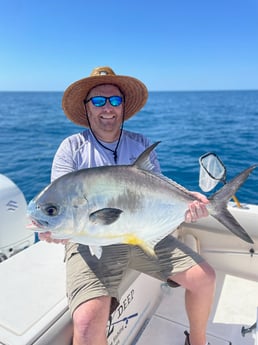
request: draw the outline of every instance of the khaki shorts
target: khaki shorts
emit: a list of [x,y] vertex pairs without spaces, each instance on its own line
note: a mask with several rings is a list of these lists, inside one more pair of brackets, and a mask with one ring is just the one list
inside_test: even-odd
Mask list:
[[155,246],[156,257],[148,256],[140,247],[121,244],[102,247],[103,251],[101,258],[99,259],[91,255],[88,246],[73,243],[69,243],[66,247],[67,283],[67,293],[69,306],[71,313],[81,304],[91,299],[102,296],[112,296],[111,312],[118,306],[118,301],[121,296],[118,296],[118,288],[128,269],[134,269],[166,282],[170,276],[186,270],[191,267],[204,261],[202,257],[198,254],[172,236],[168,236]]

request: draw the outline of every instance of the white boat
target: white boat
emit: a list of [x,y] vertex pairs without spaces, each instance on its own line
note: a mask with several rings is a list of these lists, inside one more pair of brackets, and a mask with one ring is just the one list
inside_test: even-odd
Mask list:
[[[65,284],[64,249],[61,244],[50,244],[43,242],[33,243],[32,235],[25,227],[26,204],[22,192],[8,179],[1,174],[0,205],[2,222],[0,226],[0,253],[2,260],[0,267],[0,345],[71,345],[73,329],[65,294]],[[215,268],[217,275],[217,285],[215,299],[207,330],[207,338],[211,345],[258,345],[258,330],[257,326],[258,298],[258,206],[249,204],[239,207],[231,202],[228,207],[230,211],[254,240],[254,244],[246,243],[231,233],[210,216],[195,223],[181,225],[174,234],[197,251]],[[184,288],[169,288],[166,283],[131,270],[120,288],[121,299],[119,307],[111,316],[107,327],[108,345],[143,345],[147,344],[184,345],[185,338],[184,331],[189,329],[184,306]]]

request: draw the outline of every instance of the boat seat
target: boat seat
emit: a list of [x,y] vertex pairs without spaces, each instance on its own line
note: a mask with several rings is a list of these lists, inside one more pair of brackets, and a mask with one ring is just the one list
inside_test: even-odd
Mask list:
[[[0,288],[0,344],[25,345],[43,345],[47,344],[56,345],[71,345],[72,325],[70,313],[67,306],[64,256],[64,247],[60,244],[50,244],[43,241],[40,241],[6,260],[1,263],[0,278],[1,283]],[[130,270],[120,286],[119,291],[121,296],[136,279],[139,275],[137,271]]]

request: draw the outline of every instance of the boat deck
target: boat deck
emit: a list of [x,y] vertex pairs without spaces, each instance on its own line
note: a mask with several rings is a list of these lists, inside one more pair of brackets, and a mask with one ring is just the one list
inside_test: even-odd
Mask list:
[[[248,280],[225,274],[221,272],[217,272],[217,286],[214,306],[209,321],[207,333],[207,338],[211,345],[257,345],[255,338],[257,338],[257,329],[247,333],[243,336],[241,332],[243,326],[247,329],[256,322],[257,317],[258,295],[258,286],[257,282]],[[184,306],[184,289],[180,288],[171,289],[165,286],[163,288],[163,296],[161,302],[136,341],[132,344],[143,345],[161,344],[166,345],[183,345],[185,337],[184,331],[188,329],[188,323]]]

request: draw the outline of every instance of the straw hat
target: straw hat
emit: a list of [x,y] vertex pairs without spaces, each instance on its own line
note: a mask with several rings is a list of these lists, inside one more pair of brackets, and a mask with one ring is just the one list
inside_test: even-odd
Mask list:
[[85,127],[89,127],[88,119],[85,113],[84,101],[91,89],[99,85],[106,84],[112,84],[117,86],[121,91],[125,100],[124,119],[127,120],[140,110],[146,103],[148,96],[148,92],[146,86],[139,80],[135,78],[127,76],[117,75],[114,72],[110,67],[96,67],[91,73],[90,77],[84,78],[73,83],[65,90],[62,101],[62,106],[66,115],[72,122]]

